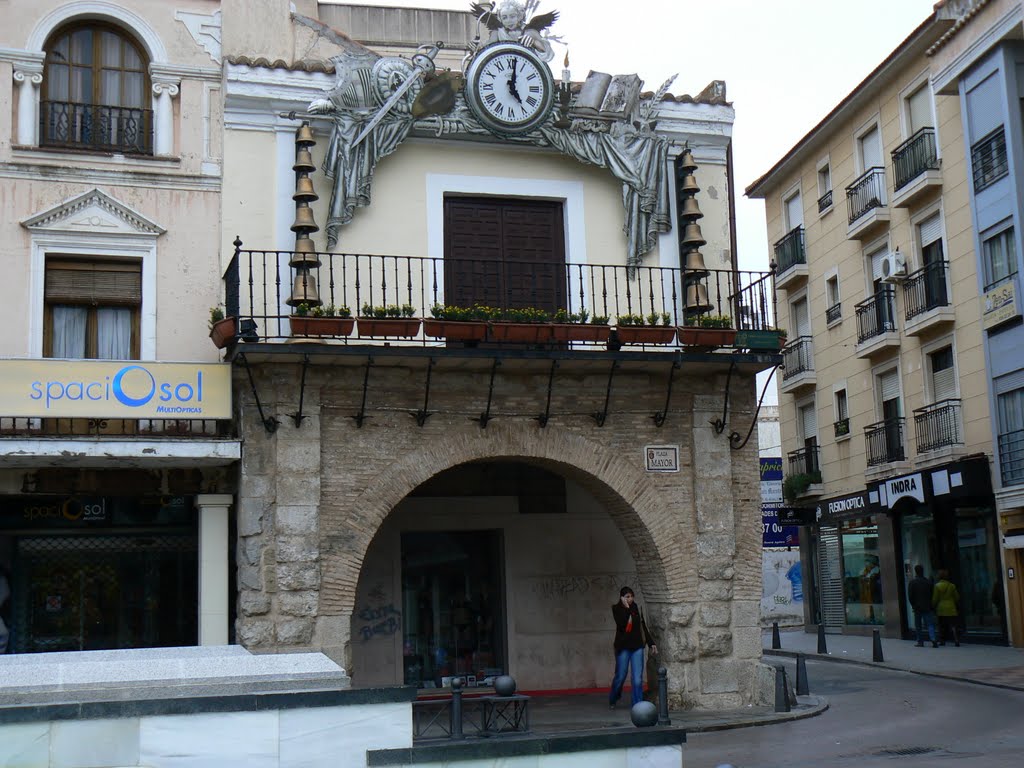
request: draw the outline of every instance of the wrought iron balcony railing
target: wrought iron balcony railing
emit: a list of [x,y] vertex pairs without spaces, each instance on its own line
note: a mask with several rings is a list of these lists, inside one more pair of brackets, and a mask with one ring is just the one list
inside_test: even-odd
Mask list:
[[[437,305],[470,306],[478,304],[503,310],[531,307],[553,314],[560,309],[571,315],[607,318],[607,324],[623,329],[622,316],[657,317],[657,325],[669,328],[698,324],[698,318],[707,315],[727,316],[732,328],[740,330],[771,330],[773,315],[771,273],[715,270],[695,275],[679,268],[585,264],[561,264],[332,253],[300,254],[298,259],[289,251],[242,250],[239,246],[224,273],[226,316],[239,318],[237,335],[245,341],[273,342],[290,338],[294,307],[288,303],[297,287],[324,304],[347,308],[355,318],[364,306],[403,308],[410,319],[431,318],[431,308]],[[388,343],[431,345],[439,343],[421,332],[406,340]],[[310,265],[304,290],[292,259]],[[367,343],[356,336],[335,338],[338,343]],[[362,324],[357,318],[357,334]]]
[[919,130],[907,140],[891,152],[893,166],[894,180],[894,190],[898,191],[907,185],[927,170],[937,170],[939,166],[936,148],[935,131],[933,127],[926,127]]
[[975,143],[971,149],[972,168],[974,189],[976,194],[1008,174],[1008,166],[1005,133],[1003,125],[999,127]]
[[899,417],[886,420],[867,426],[865,430],[867,457],[867,466],[872,467],[905,460],[904,436],[904,426],[905,418]]
[[948,399],[917,409],[913,411],[917,441],[917,450],[919,454],[957,445],[963,444],[961,429],[961,399]]
[[804,227],[796,227],[774,244],[775,259],[777,264],[777,274],[781,275],[797,264],[806,264],[806,256],[804,244]]
[[231,420],[141,419],[115,419],[0,417],[0,437],[17,437],[21,436],[42,437],[97,437],[118,438],[122,437],[143,438],[225,438],[234,436]]
[[947,274],[950,264],[946,261],[939,261],[928,265],[907,276],[903,286],[906,317],[907,321],[936,308],[950,305],[947,286]]
[[799,374],[814,370],[813,349],[813,340],[811,336],[799,336],[782,349],[784,373],[783,380],[787,380]]
[[1006,486],[1024,483],[1024,430],[1018,430],[998,434],[998,446],[1000,461],[1002,486]]
[[875,295],[855,305],[858,331],[858,344],[883,334],[896,331],[895,314],[895,292],[891,286],[885,286],[877,291]]
[[793,476],[803,474],[809,475],[819,478],[816,482],[820,482],[819,447],[815,444],[787,453],[788,465],[788,471],[787,476]]
[[41,101],[40,106],[40,142],[42,146],[96,150],[130,154],[152,154],[153,111],[149,109],[50,101]]
[[828,325],[841,319],[842,315],[842,308],[840,302],[826,308],[826,321]]
[[848,207],[848,223],[852,224],[870,211],[885,205],[885,175],[884,168],[874,167],[869,169],[861,176],[846,188]]
[[833,203],[833,191],[828,189],[818,200],[818,212],[821,213],[831,207]]

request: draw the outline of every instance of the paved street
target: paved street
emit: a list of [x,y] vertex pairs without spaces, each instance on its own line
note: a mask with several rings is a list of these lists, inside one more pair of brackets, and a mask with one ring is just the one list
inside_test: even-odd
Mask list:
[[[817,717],[785,723],[691,735],[683,753],[686,768],[711,768],[727,762],[739,768],[794,768],[826,766],[925,768],[950,765],[959,768],[1016,768],[1021,765],[1024,743],[1021,712],[1024,707],[1024,692],[986,686],[868,666],[811,660],[807,665],[811,693],[827,697],[830,709]],[[784,659],[792,680],[795,673],[795,661]]]

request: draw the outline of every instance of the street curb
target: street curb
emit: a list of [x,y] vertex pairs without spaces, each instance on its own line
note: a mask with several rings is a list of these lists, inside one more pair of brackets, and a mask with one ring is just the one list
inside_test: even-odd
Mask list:
[[878,669],[883,669],[908,673],[926,677],[931,677],[975,685],[1015,691],[1024,691],[1024,686],[1013,685],[965,677],[951,673],[931,671],[916,670],[895,666],[888,662],[872,662],[829,654],[808,653],[778,649],[763,649],[763,656],[777,656],[795,658],[802,655],[807,659],[854,665]]
[[[739,728],[762,726],[805,719],[819,715],[826,711],[829,707],[829,701],[823,697],[812,695],[798,697],[798,708],[786,713],[774,713],[769,715],[753,716],[747,719],[736,719],[718,723],[694,724],[682,722],[682,727],[686,730],[687,734],[728,730]],[[686,719],[680,718],[681,722]]]

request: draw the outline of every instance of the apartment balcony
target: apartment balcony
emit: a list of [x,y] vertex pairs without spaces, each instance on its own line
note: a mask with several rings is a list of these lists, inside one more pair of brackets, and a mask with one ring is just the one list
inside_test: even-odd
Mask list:
[[941,190],[942,182],[939,160],[937,156],[935,133],[934,128],[927,127],[921,129],[891,153],[894,179],[893,207],[908,207],[916,203],[928,193]]
[[872,297],[855,305],[858,335],[855,353],[858,358],[869,358],[882,353],[891,348],[899,347],[900,339],[896,322],[895,305],[895,292],[892,286],[884,286]]
[[779,388],[782,394],[792,393],[807,387],[812,387],[816,385],[816,374],[814,366],[813,345],[813,340],[811,336],[800,336],[789,343],[781,351],[783,358],[783,373]]
[[1001,483],[1003,487],[1024,484],[1024,430],[1018,430],[1000,434],[997,439],[1000,465]]
[[955,321],[955,312],[949,297],[948,278],[949,262],[941,261],[926,266],[907,276],[903,284],[903,291],[906,319],[904,331],[909,336],[918,336],[943,327]]
[[817,200],[817,206],[819,215],[822,215],[832,209],[833,205],[833,190],[828,190]]
[[[686,354],[726,366],[739,354],[758,370],[779,362],[777,335],[771,351],[755,342],[771,328],[772,273],[707,270],[697,275],[674,268],[528,262],[505,263],[491,260],[247,250],[237,249],[224,276],[225,335],[212,338],[232,355],[311,353],[363,356],[411,355],[423,358],[459,354],[489,359],[502,356],[501,349],[524,359],[560,358],[566,355],[598,360],[608,353]],[[737,330],[750,339],[737,347]]]
[[788,233],[774,245],[776,268],[776,289],[791,290],[806,282],[808,275],[808,268],[806,256],[804,231],[803,227],[797,227]]
[[818,497],[822,495],[823,489],[819,458],[819,448],[816,444],[812,444],[787,454],[788,463],[784,488],[784,496],[790,500]]
[[868,170],[861,176],[846,188],[848,208],[848,239],[863,240],[880,231],[890,221],[890,209],[886,202],[886,181],[884,168],[875,167]]
[[917,409],[913,413],[917,443],[917,458],[915,462],[916,466],[924,466],[946,461],[961,455],[964,447],[960,399],[948,399]]
[[905,418],[900,417],[885,420],[868,426],[865,430],[867,464],[868,468],[877,468],[906,462],[906,454],[904,440],[905,424]]
[[41,146],[126,154],[153,155],[153,110],[125,107],[50,101],[40,101],[40,127],[39,134]]
[[842,307],[841,303],[837,303],[826,308],[826,325],[830,328],[834,325],[842,321]]

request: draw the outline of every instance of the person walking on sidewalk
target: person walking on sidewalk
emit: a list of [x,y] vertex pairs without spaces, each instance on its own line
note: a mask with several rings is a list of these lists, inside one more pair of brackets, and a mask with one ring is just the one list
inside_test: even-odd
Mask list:
[[628,668],[631,673],[631,694],[633,706],[641,701],[643,695],[644,647],[645,643],[649,646],[653,655],[657,655],[657,648],[639,608],[634,602],[634,593],[630,587],[624,586],[620,591],[620,600],[612,606],[612,612],[616,627],[614,642],[615,660],[615,671],[609,695],[609,705],[613,710],[621,695]]
[[951,634],[956,646],[960,646],[958,631],[958,605],[960,597],[956,586],[949,579],[949,574],[945,568],[938,571],[939,580],[934,586],[932,596],[932,604],[938,617],[941,645],[945,645],[946,638]]
[[933,590],[933,582],[924,576],[924,567],[919,564],[914,567],[915,577],[908,583],[908,598],[914,612],[916,635],[916,647],[923,647],[923,630],[926,626],[928,635],[933,647],[939,647],[936,638],[935,615],[932,604]]

